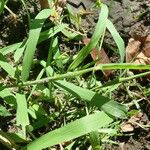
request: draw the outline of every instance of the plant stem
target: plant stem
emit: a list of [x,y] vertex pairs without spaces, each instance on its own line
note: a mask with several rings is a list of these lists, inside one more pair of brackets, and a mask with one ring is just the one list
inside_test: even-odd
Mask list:
[[[19,86],[28,86],[38,84],[49,83],[51,81],[60,80],[66,78],[72,78],[89,72],[94,71],[103,70],[120,69],[136,69],[140,70],[145,69],[149,70],[150,69],[150,65],[141,65],[131,64],[123,63],[117,64],[113,63],[111,64],[100,64],[96,66],[82,70],[72,72],[68,72],[64,74],[57,75],[50,77],[45,78],[33,81],[29,81],[20,83],[17,85],[13,85],[7,86],[7,88]],[[120,78],[115,81],[113,81],[113,85],[114,84],[118,83],[123,82],[134,79],[135,78],[137,78],[148,75],[150,74],[150,71],[147,72],[135,75],[130,77],[124,78]]]

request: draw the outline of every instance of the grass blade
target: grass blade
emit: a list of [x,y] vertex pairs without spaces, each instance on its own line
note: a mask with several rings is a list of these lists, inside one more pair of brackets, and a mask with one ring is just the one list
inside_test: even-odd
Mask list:
[[11,114],[6,108],[1,105],[0,106],[0,116],[7,117],[7,116],[11,116]]
[[123,39],[122,39],[117,31],[114,26],[112,22],[108,19],[107,18],[107,23],[106,24],[107,28],[111,34],[117,45],[119,50],[120,58],[121,62],[123,63],[125,55],[125,45]]
[[76,58],[69,67],[69,70],[71,70],[77,67],[87,56],[91,51],[94,47],[95,48],[98,42],[103,34],[104,31],[106,27],[106,25],[108,14],[108,9],[106,5],[102,4],[101,10],[98,22],[96,26],[95,31],[91,39],[91,40],[87,46],[83,47]]
[[96,130],[109,124],[114,120],[111,118],[103,112],[99,112],[94,114],[86,116],[82,118],[72,122],[60,128],[46,134],[36,140],[32,142],[22,149],[23,150],[40,150],[57,144],[74,139]]
[[56,26],[51,28],[48,30],[41,32],[40,35],[38,42],[38,43],[42,43],[41,42],[48,39],[52,37],[56,34],[58,33],[68,26],[67,24],[60,24]]
[[98,107],[104,111],[108,114],[112,115],[119,118],[126,118],[127,112],[127,108],[125,106],[114,101],[109,99],[108,97],[105,97],[101,95],[100,94],[90,90],[82,88],[71,83],[64,81],[60,81],[62,80],[55,82],[56,85],[62,88],[70,93],[74,96],[81,99],[82,100],[89,102],[90,102],[90,104]]
[[23,133],[23,136],[26,137],[26,126],[29,125],[29,120],[27,106],[27,102],[25,96],[25,95],[20,94],[16,94],[17,106],[17,111],[16,118],[18,127],[19,126],[21,125]]
[[15,75],[15,70],[12,65],[11,65],[8,63],[7,62],[3,55],[2,54],[1,52],[0,54],[0,67],[1,67],[12,77],[16,76]]
[[33,60],[34,52],[35,54],[36,45],[37,45],[41,30],[44,23],[46,19],[50,16],[51,12],[51,10],[49,9],[45,9],[43,10],[38,14],[33,22],[32,22],[30,31],[29,32],[29,37],[27,43],[27,45],[23,61],[22,76],[22,80],[25,81],[26,81],[29,76],[29,74],[31,66]]
[[17,49],[22,45],[22,42],[18,43],[16,43],[8,46],[1,49],[0,48],[0,52],[4,55],[8,55],[6,54],[11,53],[13,52]]
[[5,4],[4,0],[1,0],[0,3],[0,15],[2,13],[4,8]]

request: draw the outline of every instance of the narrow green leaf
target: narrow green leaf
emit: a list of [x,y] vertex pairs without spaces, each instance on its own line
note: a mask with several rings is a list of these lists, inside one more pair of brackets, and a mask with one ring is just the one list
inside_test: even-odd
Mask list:
[[1,0],[0,3],[0,15],[3,11],[5,3],[4,0]]
[[80,99],[86,101],[91,103],[89,104],[96,106],[100,108],[108,114],[112,116],[114,116],[120,118],[126,118],[127,113],[127,109],[124,105],[120,104],[119,103],[109,99],[108,97],[105,97],[101,95],[100,94],[87,89],[82,88],[71,83],[64,81],[60,80],[60,81],[55,82],[55,84],[72,94],[74,96],[80,98]]
[[115,28],[112,22],[108,19],[107,18],[107,23],[106,24],[107,28],[111,34],[117,45],[119,50],[120,58],[121,62],[125,61],[124,60],[125,52],[125,45],[123,40]]
[[1,105],[0,106],[0,116],[6,117],[11,115],[11,114],[6,108]]
[[28,111],[27,106],[27,102],[25,97],[26,96],[18,93],[16,94],[17,106],[17,111],[16,118],[18,127],[19,126],[21,125],[23,133],[23,136],[26,136],[26,126],[29,125]]
[[20,47],[16,49],[15,53],[14,54],[14,58],[15,62],[18,62],[22,56],[24,51],[26,47],[26,41],[24,41]]
[[72,40],[73,39],[77,39],[78,41],[82,39],[82,36],[79,34],[75,32],[72,32],[66,29],[63,29],[62,32],[68,39]]
[[40,35],[38,42],[39,43],[52,37],[56,34],[60,32],[69,25],[66,24],[60,24],[56,26],[51,28],[48,30],[41,32]]
[[0,99],[1,97],[0,101],[2,99],[8,104],[12,107],[15,107],[16,109],[16,105],[17,106],[15,97],[8,88],[3,89],[3,88],[0,87],[1,88],[0,91]]
[[14,52],[15,50],[21,46],[22,42],[18,43],[16,43],[8,46],[1,49],[0,48],[0,53],[4,54],[2,55],[6,55],[6,54]]
[[1,52],[0,55],[0,67],[4,69],[11,77],[14,77],[15,73],[15,70],[12,65],[11,65],[7,62],[5,58],[2,54]]
[[76,58],[71,64],[69,67],[70,71],[71,70],[75,68],[86,58],[93,48],[95,48],[98,42],[102,36],[106,28],[106,24],[108,15],[108,9],[106,5],[104,4],[102,4],[101,11],[100,13],[98,22],[96,26],[95,31],[91,39],[91,40],[87,46],[83,47],[79,53]]
[[31,25],[31,28],[29,32],[29,37],[27,43],[27,45],[23,61],[22,76],[22,80],[25,81],[26,81],[29,76],[29,74],[31,66],[33,60],[34,52],[35,54],[36,45],[37,45],[41,30],[44,23],[46,19],[50,16],[51,12],[51,10],[49,9],[45,9],[41,11],[36,17],[33,21]]
[[36,140],[32,142],[22,149],[23,150],[41,150],[48,147],[61,143],[67,141],[71,140],[84,135],[91,132],[103,127],[104,127],[109,124],[114,120],[108,116],[103,112],[99,112],[94,114],[86,116],[82,118],[72,122],[60,128],[50,132],[44,135]]

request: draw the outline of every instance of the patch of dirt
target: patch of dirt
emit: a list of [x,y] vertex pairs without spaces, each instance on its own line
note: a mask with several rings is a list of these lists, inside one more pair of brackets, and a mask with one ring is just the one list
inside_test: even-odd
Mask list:
[[110,144],[107,145],[107,143],[103,148],[103,149],[108,150],[150,150],[150,130],[145,131],[143,130],[137,129],[139,130],[135,131],[135,134],[131,136],[118,137],[116,140],[119,144],[118,145]]

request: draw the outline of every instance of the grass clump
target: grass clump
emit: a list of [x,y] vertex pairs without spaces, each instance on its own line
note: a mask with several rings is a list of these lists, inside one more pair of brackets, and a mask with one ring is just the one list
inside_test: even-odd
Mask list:
[[[139,65],[128,63],[124,63],[125,50],[124,42],[110,20],[108,18],[108,7],[104,4],[98,2],[100,13],[98,21],[96,25],[95,30],[88,45],[78,49],[80,50],[74,56],[62,51],[60,47],[60,35],[65,42],[70,42],[73,40],[80,41],[86,35],[79,30],[70,28],[70,24],[64,21],[67,14],[63,15],[63,13],[58,17],[59,14],[57,8],[58,7],[46,8],[42,5],[43,10],[40,11],[32,21],[28,16],[30,23],[28,37],[23,41],[0,49],[0,66],[6,74],[6,77],[1,79],[0,89],[0,95],[2,102],[0,108],[0,114],[2,118],[11,117],[16,121],[10,125],[17,131],[13,132],[8,132],[0,131],[0,142],[6,147],[10,149],[34,150],[55,148],[58,149],[68,149],[86,147],[92,147],[92,149],[102,149],[102,142],[110,142],[112,137],[118,134],[120,122],[118,120],[128,118],[128,105],[116,101],[111,97],[111,93],[126,82],[130,82],[134,79],[149,75],[150,71],[127,77],[125,72],[130,69],[149,70],[150,66],[148,65]],[[109,30],[116,43],[120,59],[120,63],[102,64],[91,66],[85,68],[85,59],[96,46],[101,47],[106,30]],[[104,84],[96,78],[95,72],[101,70],[121,70],[120,75],[117,76],[115,80],[112,80]],[[38,45],[47,40],[49,45],[47,57],[41,60],[36,58],[35,52]],[[12,58],[10,63],[7,58],[11,52]],[[26,1],[22,1],[27,8]],[[0,13],[4,7],[2,2],[2,6]]]

